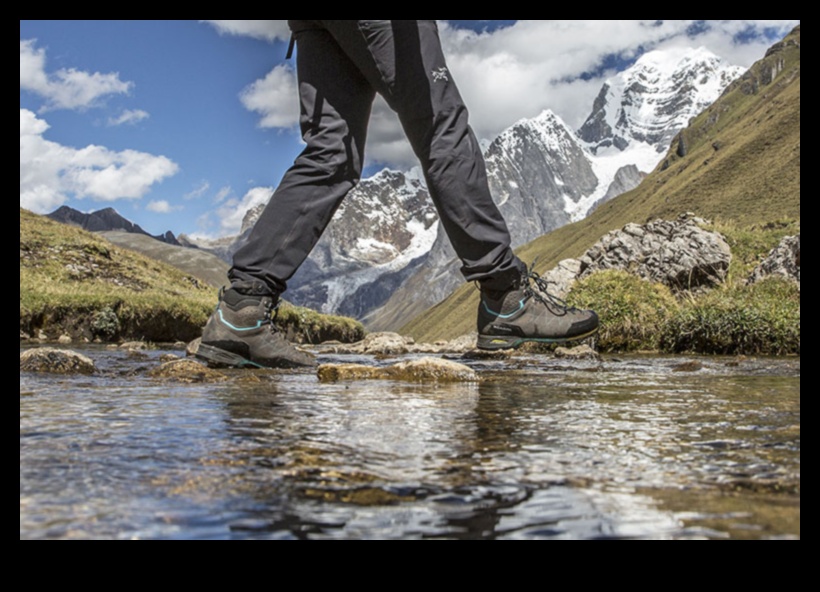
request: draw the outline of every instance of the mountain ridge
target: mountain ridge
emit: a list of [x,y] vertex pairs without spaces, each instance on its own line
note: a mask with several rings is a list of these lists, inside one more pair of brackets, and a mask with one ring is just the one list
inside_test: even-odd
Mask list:
[[115,231],[123,231],[131,233],[143,234],[159,241],[172,245],[181,246],[174,234],[170,230],[161,235],[152,235],[136,224],[123,217],[112,206],[88,213],[82,212],[68,206],[63,205],[45,216],[51,219],[60,222],[73,225],[92,232]]

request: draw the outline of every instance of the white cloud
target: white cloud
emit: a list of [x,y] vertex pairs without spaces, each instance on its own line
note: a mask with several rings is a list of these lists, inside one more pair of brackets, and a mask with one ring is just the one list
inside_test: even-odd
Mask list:
[[215,213],[218,219],[218,236],[236,235],[240,233],[243,219],[248,210],[260,204],[266,203],[270,198],[274,188],[268,187],[254,187],[247,192],[241,199],[235,198],[231,198],[225,201],[216,209]]
[[269,41],[273,41],[277,39],[284,40],[289,39],[290,33],[286,20],[205,20],[204,22],[210,24],[222,34],[248,36]]
[[287,128],[298,124],[299,110],[297,91],[296,76],[291,68],[284,64],[275,67],[262,79],[255,81],[241,92],[240,99],[246,109],[260,114],[261,118],[258,125],[264,128]]
[[20,109],[20,205],[35,212],[44,213],[65,202],[68,197],[89,198],[99,201],[114,201],[120,199],[137,199],[146,194],[152,185],[178,172],[178,165],[167,158],[133,150],[113,151],[101,146],[91,145],[78,149],[62,145],[44,138],[48,124],[27,109]]
[[207,181],[202,181],[198,186],[191,191],[183,195],[183,199],[187,200],[196,199],[202,196],[207,192],[210,187],[210,183]]
[[108,125],[112,126],[116,126],[124,124],[134,124],[142,120],[146,119],[150,116],[146,111],[138,109],[132,110],[124,110],[117,118],[108,118]]
[[151,200],[146,206],[146,210],[157,213],[169,213],[183,209],[181,206],[173,206],[166,200]]
[[234,196],[231,187],[223,187],[218,193],[216,201],[219,205],[213,210],[198,217],[197,224],[200,230],[189,235],[195,239],[212,240],[227,236],[236,236],[241,232],[243,219],[249,210],[257,205],[267,203],[273,192],[273,187],[256,187],[249,189],[241,199]]
[[217,193],[214,199],[214,203],[221,203],[232,194],[232,190],[230,186],[223,186]]
[[102,97],[112,94],[125,94],[129,92],[134,83],[121,81],[118,73],[102,74],[98,72],[90,73],[72,68],[59,70],[48,74],[45,69],[45,50],[34,47],[37,40],[20,40],[20,89],[38,94],[47,101],[41,111],[53,109],[84,109],[95,105]]

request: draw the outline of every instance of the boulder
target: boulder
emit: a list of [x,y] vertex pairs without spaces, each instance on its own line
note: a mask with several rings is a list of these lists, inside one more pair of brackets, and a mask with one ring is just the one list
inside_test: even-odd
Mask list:
[[558,265],[543,275],[542,278],[547,282],[549,293],[564,300],[581,272],[582,264],[579,259],[566,259],[559,262]]
[[477,332],[472,332],[456,338],[448,342],[443,346],[442,351],[453,353],[465,353],[476,348],[477,340]]
[[391,332],[378,332],[369,334],[360,342],[353,344],[352,349],[361,353],[368,354],[398,354],[407,353],[410,347],[414,342],[412,338],[402,336],[397,333]]
[[800,282],[800,234],[793,236],[784,237],[780,242],[753,271],[747,281],[748,284],[752,284],[772,275],[777,275],[796,282],[799,290]]
[[725,280],[731,258],[731,249],[720,233],[705,230],[701,226],[705,221],[690,214],[683,214],[673,221],[657,220],[644,225],[628,224],[620,230],[609,232],[603,237],[580,258],[581,268],[578,280],[598,271],[609,269],[624,270],[650,281],[662,283],[675,291],[694,291],[715,286]]

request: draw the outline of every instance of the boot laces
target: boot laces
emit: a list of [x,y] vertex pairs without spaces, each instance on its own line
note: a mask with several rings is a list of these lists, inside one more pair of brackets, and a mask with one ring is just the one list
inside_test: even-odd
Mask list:
[[280,302],[278,301],[274,303],[273,299],[269,299],[265,304],[265,310],[263,314],[262,324],[268,324],[271,332],[277,332],[278,330],[275,322],[278,316]]
[[524,293],[526,297],[533,297],[546,306],[555,314],[562,315],[579,311],[579,309],[570,305],[564,300],[551,293],[548,288],[548,281],[543,278],[531,267],[523,277],[524,289]]

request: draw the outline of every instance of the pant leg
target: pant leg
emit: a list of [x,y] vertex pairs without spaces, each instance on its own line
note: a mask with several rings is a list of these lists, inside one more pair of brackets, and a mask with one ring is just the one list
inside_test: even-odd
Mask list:
[[487,289],[503,289],[519,277],[525,266],[512,252],[510,236],[505,222],[489,191],[484,160],[477,140],[468,122],[468,112],[445,61],[435,21],[321,21],[370,83],[397,113],[424,173],[428,188],[448,237],[462,263],[461,271],[467,281],[479,281]]
[[300,126],[306,146],[284,176],[243,246],[235,253],[229,275],[232,283],[261,281],[268,291],[278,294],[286,290],[286,284],[314,247],[344,197],[360,179],[367,128],[375,91],[327,31],[313,26],[295,31],[298,46],[297,61],[300,107]]

